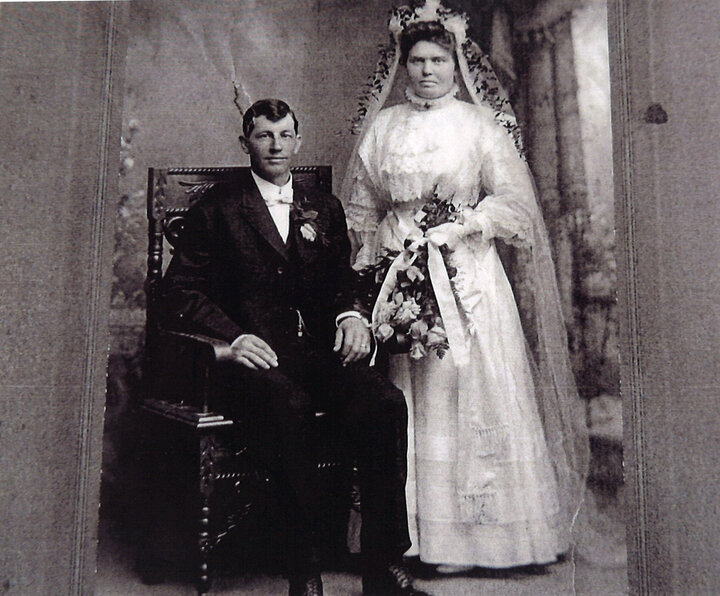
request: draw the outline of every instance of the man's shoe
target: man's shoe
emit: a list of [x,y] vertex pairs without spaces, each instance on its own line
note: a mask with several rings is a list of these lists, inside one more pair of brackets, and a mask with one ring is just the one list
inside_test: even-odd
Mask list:
[[424,591],[416,589],[413,584],[414,579],[408,570],[403,566],[399,564],[392,564],[375,575],[369,575],[363,576],[363,596],[432,596]]
[[318,574],[305,579],[291,578],[289,582],[289,596],[323,596],[323,587],[321,578]]

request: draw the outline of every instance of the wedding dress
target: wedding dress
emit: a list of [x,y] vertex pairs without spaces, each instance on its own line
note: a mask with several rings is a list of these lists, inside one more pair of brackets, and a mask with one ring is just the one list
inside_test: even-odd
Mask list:
[[390,379],[405,393],[409,410],[409,443],[407,497],[412,546],[407,555],[418,554],[427,563],[500,567],[552,562],[569,547],[569,528],[562,498],[561,481],[549,448],[536,395],[552,383],[534,370],[531,351],[526,341],[513,292],[496,247],[497,240],[532,250],[534,222],[540,218],[529,172],[512,139],[494,119],[492,109],[455,99],[454,92],[435,100],[424,100],[407,91],[408,102],[379,111],[358,146],[346,209],[349,225],[364,241],[357,255],[356,269],[372,263],[385,250],[402,250],[405,238],[416,228],[414,215],[433,194],[454,202],[478,231],[463,238],[447,257],[446,265],[457,270],[451,280],[467,338],[468,362],[457,365],[450,350],[441,360],[432,352],[417,361],[404,355],[391,356]]

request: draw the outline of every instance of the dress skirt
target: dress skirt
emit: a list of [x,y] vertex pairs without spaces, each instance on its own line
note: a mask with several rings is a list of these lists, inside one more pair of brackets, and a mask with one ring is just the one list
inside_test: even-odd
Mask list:
[[[521,325],[512,291],[494,246],[486,246],[485,256],[466,254],[472,262],[456,263],[475,270],[469,272],[480,287],[491,288],[475,300],[470,319],[470,363],[460,368],[455,365],[450,351],[441,359],[432,353],[417,361],[404,354],[391,357],[390,378],[405,394],[409,410],[407,503],[412,546],[407,555],[419,555],[422,561],[433,564],[469,565],[495,568],[554,562],[568,547],[568,528],[562,528],[557,486],[535,400],[534,386]],[[463,261],[463,250],[459,250],[455,258]]]

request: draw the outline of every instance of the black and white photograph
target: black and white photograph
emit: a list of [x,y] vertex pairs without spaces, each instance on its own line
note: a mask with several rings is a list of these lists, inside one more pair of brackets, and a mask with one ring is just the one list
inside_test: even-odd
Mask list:
[[0,92],[2,96],[3,251],[0,451],[5,530],[0,545],[0,591],[7,594],[384,596],[710,594],[720,591],[716,541],[719,363],[714,349],[720,336],[716,177],[720,68],[716,9],[707,1],[683,7],[668,0],[213,0],[135,0],[83,2],[0,2]]

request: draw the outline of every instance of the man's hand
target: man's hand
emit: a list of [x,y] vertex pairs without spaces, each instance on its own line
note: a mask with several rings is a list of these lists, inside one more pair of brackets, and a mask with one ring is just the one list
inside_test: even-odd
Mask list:
[[263,339],[251,334],[244,334],[235,339],[231,345],[231,349],[237,362],[245,366],[254,370],[274,368],[278,366],[278,359],[276,354],[268,344]]
[[360,360],[368,356],[370,352],[371,342],[371,334],[365,322],[356,317],[347,317],[339,323],[335,339],[334,351],[339,353],[343,361],[343,365]]

